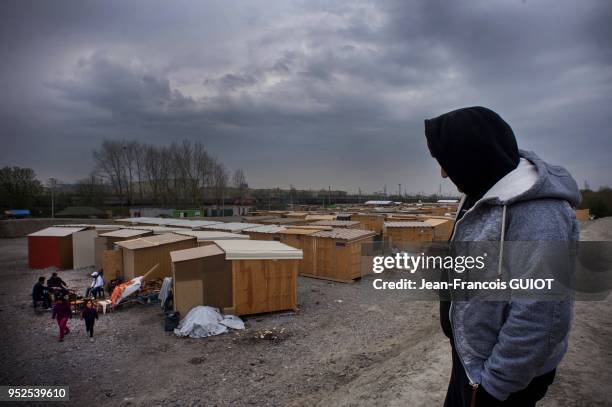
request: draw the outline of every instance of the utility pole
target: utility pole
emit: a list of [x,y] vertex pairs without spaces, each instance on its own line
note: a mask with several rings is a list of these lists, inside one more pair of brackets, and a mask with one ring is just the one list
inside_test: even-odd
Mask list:
[[328,194],[329,206],[331,206],[331,186],[328,186]]
[[399,183],[398,186],[398,195],[401,200],[401,183]]
[[48,181],[51,192],[51,217],[54,218],[54,195],[55,187],[57,183],[57,180],[54,178],[49,178],[49,181]]

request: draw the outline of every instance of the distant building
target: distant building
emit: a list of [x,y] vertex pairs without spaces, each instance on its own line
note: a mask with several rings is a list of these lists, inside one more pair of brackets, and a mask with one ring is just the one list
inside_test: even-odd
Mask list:
[[393,201],[381,200],[369,200],[364,203],[365,205],[380,206],[385,206],[396,205],[397,203]]

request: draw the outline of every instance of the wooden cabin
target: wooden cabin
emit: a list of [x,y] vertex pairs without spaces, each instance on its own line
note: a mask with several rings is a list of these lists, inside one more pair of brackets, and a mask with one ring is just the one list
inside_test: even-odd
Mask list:
[[123,274],[124,279],[127,280],[143,275],[158,263],[159,265],[152,279],[172,276],[170,256],[171,251],[181,250],[190,248],[197,247],[197,241],[195,237],[168,233],[170,234],[155,235],[117,242],[115,244],[120,247],[122,252]]
[[429,219],[422,221],[389,221],[384,223],[383,237],[386,241],[393,242],[426,241],[445,241],[449,239],[452,231],[452,222],[445,219]]
[[28,235],[28,263],[30,268],[43,269],[41,268],[55,267],[58,269],[73,269],[73,234],[88,228],[85,227],[49,227],[42,230],[32,233]]
[[310,237],[312,234],[321,230],[313,227],[308,228],[304,227],[300,228],[287,228],[284,230],[279,232],[281,242],[297,249],[303,250],[303,259],[299,264],[298,275],[313,275],[316,267],[316,243],[315,239]]
[[265,219],[257,223],[259,223],[265,225],[277,225],[286,226],[291,227],[289,226],[303,225],[307,223],[307,221],[301,218],[268,218],[270,219]]
[[177,234],[196,237],[198,246],[203,246],[211,244],[217,240],[248,240],[250,236],[242,234],[219,231],[195,230],[186,230],[182,231],[178,231],[173,233]]
[[261,225],[256,227],[247,229],[242,231],[243,234],[247,235],[249,239],[256,240],[271,240],[280,241],[281,239],[280,232],[287,228],[283,226],[273,225]]
[[184,316],[195,306],[204,305],[218,307],[225,313],[243,315],[286,310],[297,310],[297,279],[298,265],[302,257],[302,251],[276,241],[236,240],[223,240],[206,246],[171,252],[173,284],[174,309]]
[[[109,280],[117,276],[117,270],[120,271],[119,275],[121,275],[122,265],[121,253],[104,255],[106,251],[113,251],[115,242],[134,239],[140,237],[153,235],[153,232],[149,230],[131,229],[118,229],[118,230],[101,233],[95,238],[95,266],[96,270],[104,269],[105,271],[104,277]],[[111,261],[112,255],[120,257],[121,268],[118,268],[117,261],[113,259]],[[106,266],[104,260],[107,257]],[[110,275],[106,273],[111,273]]]
[[309,236],[315,239],[316,243],[316,265],[311,277],[322,278],[342,282],[350,282],[362,276],[361,265],[362,258],[361,247],[363,243],[372,243],[375,233],[371,231],[348,228],[336,229],[316,232]]
[[361,244],[373,242],[375,232],[356,229],[347,229],[315,230],[302,228],[300,229],[288,229],[280,233],[282,242],[302,250],[304,257],[300,269],[300,275],[342,282],[349,282],[361,277]]
[[221,223],[210,225],[200,228],[200,230],[212,230],[223,231],[233,233],[239,233],[243,230],[255,227],[260,226],[259,224],[242,222],[229,222],[225,223]]
[[344,220],[320,220],[308,223],[313,226],[328,226],[334,228],[340,228],[357,229],[360,225],[359,221],[352,220],[348,221]]
[[385,221],[385,215],[381,214],[367,213],[359,213],[351,215],[351,220],[360,222],[359,228],[365,230],[369,230],[374,231],[378,235],[382,235],[383,225]]
[[576,219],[580,221],[586,221],[590,220],[590,209],[586,208],[588,209],[575,209],[574,212],[575,210]]

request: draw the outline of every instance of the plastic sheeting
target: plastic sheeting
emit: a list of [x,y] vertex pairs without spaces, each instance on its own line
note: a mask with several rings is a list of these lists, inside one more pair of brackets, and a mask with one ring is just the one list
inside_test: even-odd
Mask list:
[[172,284],[172,277],[164,277],[162,285],[158,297],[161,302],[161,308],[163,309],[165,305],[166,300],[168,299],[170,288],[171,290]]
[[228,327],[235,329],[244,329],[244,323],[237,316],[229,315],[224,317],[217,308],[206,306],[197,306],[189,311],[183,320],[180,321],[179,325],[174,331],[175,335],[181,337],[200,338],[217,335],[227,332]]
[[116,287],[113,291],[111,295],[111,301],[113,305],[119,304],[122,300],[126,298],[130,295],[140,290],[143,281],[143,277],[141,276],[135,278]]

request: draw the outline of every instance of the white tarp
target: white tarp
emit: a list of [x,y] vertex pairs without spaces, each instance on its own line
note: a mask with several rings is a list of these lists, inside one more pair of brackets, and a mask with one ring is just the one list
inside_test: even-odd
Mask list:
[[244,323],[238,317],[231,315],[223,316],[216,307],[204,306],[197,306],[189,311],[185,318],[181,320],[178,326],[174,331],[175,335],[181,337],[200,338],[222,334],[228,330],[228,327],[235,329],[244,329]]

